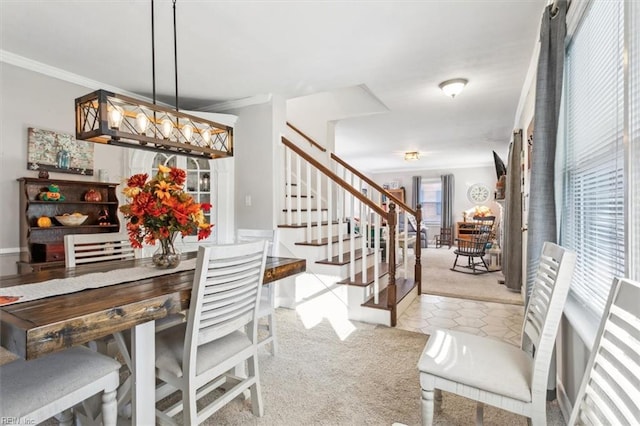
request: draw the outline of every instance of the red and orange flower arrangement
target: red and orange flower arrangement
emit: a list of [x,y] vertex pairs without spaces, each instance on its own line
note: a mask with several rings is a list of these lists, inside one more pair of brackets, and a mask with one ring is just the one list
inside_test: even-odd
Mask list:
[[[142,248],[143,243],[154,245],[156,241],[160,241],[160,249],[157,255],[176,255],[174,244],[175,237],[179,234],[186,237],[197,233],[198,241],[207,238],[211,233],[212,224],[206,223],[204,212],[210,210],[211,204],[195,202],[191,195],[183,191],[183,187],[186,177],[186,171],[176,168],[159,165],[157,175],[148,181],[148,174],[137,174],[130,177],[123,191],[124,195],[131,200],[129,204],[122,205],[120,209],[127,221],[127,230],[131,244],[136,248]],[[176,265],[160,265],[158,266],[175,267]]]

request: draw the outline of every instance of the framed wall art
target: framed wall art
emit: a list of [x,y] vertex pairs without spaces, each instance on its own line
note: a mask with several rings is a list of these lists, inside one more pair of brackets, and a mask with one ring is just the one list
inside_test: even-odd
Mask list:
[[94,169],[93,163],[94,149],[94,144],[87,142],[75,140],[74,136],[70,134],[62,133],[34,128],[28,128],[28,146],[27,169],[35,171],[41,171],[43,170],[92,176]]

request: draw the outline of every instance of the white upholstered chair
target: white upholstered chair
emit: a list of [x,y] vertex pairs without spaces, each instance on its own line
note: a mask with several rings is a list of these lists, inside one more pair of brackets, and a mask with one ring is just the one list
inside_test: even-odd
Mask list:
[[[277,333],[275,321],[275,283],[270,283],[264,286],[259,304],[258,319],[266,319],[266,324],[259,324],[259,328],[266,330],[266,336],[259,340],[259,348],[271,343],[271,354],[275,355],[277,351]],[[260,240],[264,240],[269,241],[270,248],[268,254],[270,255],[277,256],[279,242],[277,238],[277,231],[269,229],[238,229],[236,235],[236,242],[246,242]]]
[[533,425],[546,425],[546,400],[548,376],[555,339],[574,269],[576,254],[546,241],[543,248],[537,273],[529,302],[525,312],[522,334],[522,343],[520,348],[501,341],[450,330],[438,330],[431,335],[418,362],[419,375],[422,392],[422,421],[424,425],[432,425],[434,413],[434,400],[440,404],[442,390],[457,394],[478,401],[477,422],[481,424],[483,404],[487,404],[528,417]]
[[[161,383],[157,390],[157,398],[179,391],[182,399],[162,412],[156,409],[157,419],[161,424],[175,424],[174,416],[182,412],[182,423],[186,425],[199,424],[246,390],[250,389],[252,410],[255,416],[263,416],[257,351],[257,310],[262,284],[268,244],[263,240],[249,243],[215,246],[200,246],[198,256],[187,323],[156,334],[156,376]],[[197,407],[196,402],[202,397],[221,387],[226,391],[209,401],[205,407]],[[246,362],[248,366],[248,377],[240,377],[231,373]]]
[[83,347],[76,347],[55,353],[30,361],[20,359],[0,366],[0,419],[11,424],[38,424],[55,415],[63,412],[59,422],[64,425],[71,425],[72,417],[70,408],[97,394],[102,394],[102,409],[101,420],[104,425],[115,426],[117,417],[116,392],[119,382],[119,371],[120,365],[117,361]]
[[614,281],[597,336],[587,367],[568,425],[631,425],[640,423],[640,283],[626,279],[614,279]]

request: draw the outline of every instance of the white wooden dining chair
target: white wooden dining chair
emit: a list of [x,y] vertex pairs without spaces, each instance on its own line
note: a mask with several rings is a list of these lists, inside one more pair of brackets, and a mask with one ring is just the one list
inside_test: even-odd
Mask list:
[[[168,395],[168,390],[181,392],[181,400],[163,411],[156,410],[157,420],[163,424],[177,424],[173,417],[182,412],[182,424],[187,425],[199,424],[246,390],[250,388],[252,411],[257,416],[263,415],[257,352],[257,313],[267,253],[267,243],[263,241],[219,246],[203,246],[199,248],[197,262],[187,323],[156,334],[156,376],[161,383],[156,394]],[[199,409],[196,404],[202,397],[221,387],[226,390]],[[239,377],[232,373],[246,362],[248,366],[248,377]]]
[[[277,351],[277,328],[275,322],[275,283],[272,282],[264,286],[259,304],[258,315],[258,319],[266,320],[259,324],[259,329],[265,331],[264,337],[259,337],[259,348],[271,343],[271,355],[275,355]],[[236,235],[236,242],[245,242],[261,240],[269,241],[269,247],[268,254],[272,256],[277,256],[279,242],[277,238],[277,231],[270,229],[238,229]]]
[[101,411],[101,422],[108,426],[115,426],[117,417],[116,392],[119,382],[119,363],[113,359],[83,347],[76,347],[48,355],[29,361],[19,359],[0,366],[0,423],[5,424],[38,424],[60,413],[60,425],[71,425],[73,417],[69,409],[94,395],[102,394]]
[[[132,260],[140,257],[141,250],[133,248],[126,233],[106,233],[102,234],[69,234],[64,236],[65,258],[65,264],[67,268],[111,261]],[[112,338],[105,338],[90,343],[90,346],[104,354],[114,354],[113,350],[109,349],[111,343],[115,342],[124,362],[131,372],[133,370],[130,352],[130,332],[126,331],[114,333]],[[126,417],[130,415],[128,405],[131,399],[132,377],[128,377],[118,391],[118,405],[121,409],[121,414]],[[186,318],[184,313],[170,315],[156,321],[156,332],[184,322]]]
[[591,355],[587,367],[568,425],[631,425],[640,423],[640,283],[627,279],[615,278]]
[[133,248],[126,233],[102,233],[98,234],[69,234],[64,236],[65,258],[65,267],[73,267],[91,263],[110,261],[133,259],[139,257],[139,251]]
[[554,343],[575,266],[576,254],[555,244],[545,242],[530,299],[525,312],[522,334],[522,342],[519,348],[505,342],[451,330],[438,330],[431,335],[418,362],[419,375],[422,392],[422,425],[432,425],[434,413],[434,401],[441,403],[441,390],[447,391],[478,401],[476,423],[482,424],[483,404],[487,404],[528,417],[533,425],[546,425],[546,406],[547,384]]

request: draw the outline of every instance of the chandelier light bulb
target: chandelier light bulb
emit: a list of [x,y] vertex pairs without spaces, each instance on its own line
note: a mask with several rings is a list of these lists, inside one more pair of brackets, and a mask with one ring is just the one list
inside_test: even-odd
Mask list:
[[118,130],[122,122],[124,115],[123,109],[118,106],[114,106],[113,108],[109,109],[108,113],[108,117],[109,127]]
[[205,144],[205,145],[209,145],[211,138],[211,133],[209,129],[206,129],[200,133]]
[[457,79],[453,79],[445,81],[439,84],[439,86],[444,93],[452,98],[460,94],[468,82],[468,79],[459,78]]
[[194,131],[193,125],[187,124],[182,127],[182,131],[183,135],[184,136],[186,141],[189,142],[191,141]]
[[162,135],[165,139],[169,139],[172,133],[173,129],[173,123],[169,118],[165,118],[161,121],[160,130]]
[[142,112],[141,112],[136,115],[135,123],[135,127],[137,131],[141,134],[147,133],[146,132],[149,122],[149,120],[147,116]]

